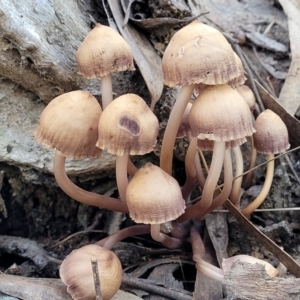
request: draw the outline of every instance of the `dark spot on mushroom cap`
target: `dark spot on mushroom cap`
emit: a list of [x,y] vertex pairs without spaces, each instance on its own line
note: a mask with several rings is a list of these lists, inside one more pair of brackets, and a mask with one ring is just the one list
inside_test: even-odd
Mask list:
[[130,132],[133,136],[138,136],[140,133],[140,127],[138,123],[134,120],[131,119],[126,116],[122,116],[120,119],[119,123],[120,127],[124,128],[125,129]]

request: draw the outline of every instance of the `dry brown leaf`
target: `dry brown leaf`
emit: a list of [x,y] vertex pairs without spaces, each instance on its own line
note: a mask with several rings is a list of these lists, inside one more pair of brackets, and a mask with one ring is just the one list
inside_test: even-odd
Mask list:
[[299,37],[300,27],[300,4],[298,0],[279,0],[279,1],[283,8],[285,13],[288,17],[288,21],[290,41],[290,45],[291,49],[292,59],[288,74],[279,96],[279,101],[284,108],[285,108],[287,112],[294,116],[297,110],[300,105],[300,71],[299,73],[300,65],[300,41]]
[[127,24],[123,29],[124,14],[121,5],[119,1],[115,1],[109,0],[108,2],[115,21],[121,34],[124,38],[131,48],[133,53],[134,59],[144,79],[150,93],[151,97],[151,108],[153,109],[156,103],[160,97],[163,89],[163,75],[161,63],[161,59],[157,53],[154,49],[149,41],[143,34],[139,32],[130,24]]

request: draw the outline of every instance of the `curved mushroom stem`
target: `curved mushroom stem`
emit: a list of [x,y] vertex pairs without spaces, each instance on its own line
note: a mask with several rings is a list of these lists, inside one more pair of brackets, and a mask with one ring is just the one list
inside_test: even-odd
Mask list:
[[62,155],[56,150],[53,163],[53,169],[56,181],[63,191],[72,198],[84,204],[90,205],[119,212],[128,213],[128,209],[126,205],[119,200],[115,198],[110,197],[89,192],[82,189],[76,185],[70,180],[66,174],[65,169],[65,163],[66,157]]
[[160,231],[160,224],[151,224],[151,235],[154,240],[161,243],[161,244],[170,249],[175,249],[180,247],[182,243],[182,240],[172,237],[169,236],[161,232]]
[[232,168],[232,164],[230,151],[228,148],[226,151],[225,149],[224,164],[224,183],[223,188],[221,192],[213,201],[210,207],[203,213],[201,215],[202,218],[208,213],[212,211],[224,203],[228,197],[232,189],[233,175]]
[[186,107],[189,101],[191,96],[194,89],[194,85],[185,85],[187,86],[182,86],[177,99],[171,112],[169,118],[165,131],[162,143],[161,151],[160,156],[160,167],[166,172],[172,176],[172,168],[173,150],[175,142],[177,132],[183,115]]
[[234,179],[232,189],[230,195],[230,199],[235,206],[237,206],[239,202],[241,191],[241,186],[243,177],[241,176],[240,176],[243,172],[243,159],[241,151],[239,146],[232,148],[235,156],[236,166],[235,177],[237,177],[238,178]]
[[186,180],[183,186],[182,187],[182,193],[183,199],[188,200],[197,180],[197,174],[195,168],[195,161],[197,150],[196,146],[197,142],[196,138],[192,138],[194,139],[191,139],[189,145],[186,155],[185,160],[185,164]]
[[192,218],[202,213],[207,210],[212,203],[213,197],[214,192],[220,175],[224,159],[225,149],[225,142],[214,141],[214,145],[213,154],[212,158],[211,165],[204,187],[202,194],[202,199],[194,205],[187,208],[184,214],[179,217],[178,220],[179,222],[183,222]]
[[119,194],[122,201],[122,202],[126,204],[126,191],[128,184],[128,180],[127,173],[129,156],[128,154],[124,154],[124,155],[116,157],[116,178]]
[[245,208],[241,211],[241,213],[248,217],[250,214],[262,204],[268,194],[272,184],[274,173],[274,164],[275,166],[274,159],[274,154],[268,154],[267,157],[268,162],[267,163],[267,167],[264,185],[261,191],[255,200],[254,200]]
[[95,243],[96,244],[100,246],[101,246],[110,250],[119,242],[129,237],[137,235],[150,234],[150,225],[134,225],[129,227],[128,227],[121,230]]
[[101,85],[102,103],[102,109],[104,110],[113,99],[112,88],[112,79],[111,74],[108,74],[108,75],[101,77]]
[[224,278],[224,274],[223,270],[203,260],[203,257],[205,253],[205,248],[202,240],[200,236],[194,227],[192,227],[190,233],[191,245],[192,243],[193,259],[196,264],[196,269],[201,273],[206,275],[211,278],[213,278],[222,282]]
[[251,159],[249,168],[249,172],[247,174],[246,179],[244,185],[245,190],[246,190],[252,185],[252,181],[254,170],[251,170],[255,167],[257,155],[257,150],[255,149],[253,135],[249,138],[251,138],[251,146],[252,150],[251,155]]

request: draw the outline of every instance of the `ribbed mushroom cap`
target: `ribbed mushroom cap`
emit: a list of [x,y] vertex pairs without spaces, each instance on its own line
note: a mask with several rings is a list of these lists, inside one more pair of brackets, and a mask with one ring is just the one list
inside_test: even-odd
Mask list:
[[171,87],[179,85],[186,85],[202,83],[210,85],[220,84],[224,84],[240,75],[231,45],[227,41],[223,35],[217,30],[196,20],[184,27],[174,34],[163,55],[162,64],[164,75],[164,83]]
[[[213,151],[214,147],[214,141],[212,140],[205,139],[203,140],[197,139],[197,148],[198,148],[204,151]],[[235,140],[227,141],[226,140],[225,147],[227,149],[232,149],[236,147],[241,145],[247,141],[245,137],[243,138]]]
[[233,87],[237,87],[243,84],[246,80],[246,78],[244,74],[244,70],[243,65],[241,60],[235,52],[234,55],[237,67],[239,71],[240,75],[234,79],[229,81],[228,84],[229,85]]
[[256,100],[254,94],[250,88],[246,85],[241,85],[236,88],[236,89],[243,98],[247,103],[250,109],[250,111],[253,111],[255,107]]
[[126,94],[117,98],[110,103],[103,112],[99,121],[98,132],[98,140],[96,146],[113,154],[119,155],[120,156],[125,154],[136,155],[142,155],[151,152],[156,143],[159,126],[158,119],[146,104],[142,98],[134,94]]
[[251,113],[247,104],[239,93],[228,85],[219,85],[215,86],[207,86],[195,100],[189,114],[189,120],[191,128],[191,135],[200,139],[205,139],[219,141],[228,141],[241,139],[246,136],[251,136],[255,131],[252,125]]
[[73,300],[92,300],[96,299],[93,273],[91,263],[93,259],[97,260],[101,290],[103,300],[109,300],[116,294],[121,284],[122,278],[122,266],[117,256],[112,251],[93,244],[85,246],[73,251],[70,255],[68,255],[62,263],[59,271],[61,280],[67,287],[67,292],[71,295]]
[[128,185],[126,192],[126,200],[131,218],[137,223],[152,224],[159,224],[173,220],[180,216],[185,211],[185,202],[182,196],[180,187],[177,181],[171,176],[160,168],[150,163],[148,163],[138,170]]
[[38,127],[35,132],[34,135],[37,142],[45,146],[59,150],[62,155],[73,158],[96,157],[101,155],[101,150],[96,147],[95,146],[98,134],[98,123],[102,110],[96,98],[90,93],[86,91],[75,91],[63,94],[57,97],[50,102],[41,114]]
[[268,109],[260,113],[255,122],[254,126],[257,132],[253,135],[255,148],[256,148],[258,152],[265,154],[275,154],[285,152],[290,146],[288,138],[288,131],[286,125],[278,115],[269,109]]
[[128,70],[132,71],[135,70],[133,62],[133,55],[129,46],[118,32],[109,27],[98,23],[87,35],[77,51],[76,56],[78,67],[78,73],[88,78],[102,77],[111,73]]

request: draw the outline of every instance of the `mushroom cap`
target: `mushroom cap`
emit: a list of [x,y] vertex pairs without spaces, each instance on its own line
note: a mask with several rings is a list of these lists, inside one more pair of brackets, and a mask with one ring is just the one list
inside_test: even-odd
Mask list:
[[202,83],[210,85],[220,84],[224,84],[233,79],[240,76],[240,72],[236,64],[236,60],[231,46],[221,32],[214,28],[204,24],[196,20],[181,29],[174,34],[164,53],[162,60],[162,64],[164,76],[164,83],[171,87],[179,85],[186,85]]
[[242,62],[238,55],[234,52],[234,55],[237,67],[240,73],[240,75],[232,80],[229,81],[228,84],[229,85],[233,87],[237,87],[241,85],[243,85],[246,80],[245,73],[244,75],[244,70]]
[[247,104],[239,93],[228,85],[218,85],[216,86],[207,86],[195,100],[189,114],[189,120],[191,128],[191,132],[192,136],[202,140],[205,139],[217,141],[229,141],[241,139],[246,136],[250,136],[256,131],[253,127],[251,113]]
[[[213,151],[214,147],[214,142],[213,140],[203,139],[205,140],[199,139],[197,139],[197,148],[198,148],[204,151]],[[228,141],[226,141],[225,146],[226,149],[232,149],[236,147],[241,145],[247,141],[245,137],[242,137],[244,138]]]
[[241,85],[237,87],[236,88],[236,89],[239,93],[244,99],[247,103],[250,109],[250,111],[253,111],[255,107],[256,100],[253,91],[246,85]]
[[180,187],[177,181],[171,176],[160,168],[150,163],[148,163],[138,170],[128,185],[126,192],[126,200],[131,218],[137,223],[152,224],[159,224],[173,220],[180,216],[185,211],[185,202],[182,196]]
[[96,147],[95,146],[98,134],[98,123],[102,110],[100,105],[96,99],[90,92],[84,91],[73,91],[61,95],[52,100],[46,107],[41,114],[38,127],[35,132],[34,135],[37,142],[47,147],[56,149],[61,152],[61,154],[67,157],[77,158],[90,157],[96,157],[101,155],[101,150]]
[[259,114],[254,124],[255,130],[256,128],[256,133],[253,135],[255,148],[256,148],[258,152],[265,154],[275,154],[285,152],[290,147],[287,128],[285,124],[279,116],[270,109],[266,109],[266,110]]
[[119,259],[112,251],[94,244],[90,245],[87,245],[75,250],[65,258],[60,267],[59,271],[61,280],[67,287],[67,291],[71,296],[75,300],[79,299],[92,300],[96,299],[93,272],[91,262],[94,258],[97,262],[100,280],[101,291],[103,300],[109,300],[116,294],[121,284],[122,278],[122,267]]
[[136,155],[142,155],[151,152],[156,143],[159,126],[158,119],[146,104],[142,98],[134,94],[125,94],[112,101],[104,110],[99,121],[98,132],[98,140],[96,146],[113,154],[120,156],[125,154]]
[[113,29],[107,26],[98,23],[87,35],[77,51],[76,56],[78,67],[78,73],[89,79],[97,77],[102,77],[114,72],[118,72],[127,70],[131,71],[135,70],[133,62],[133,55],[129,46],[120,34]]

